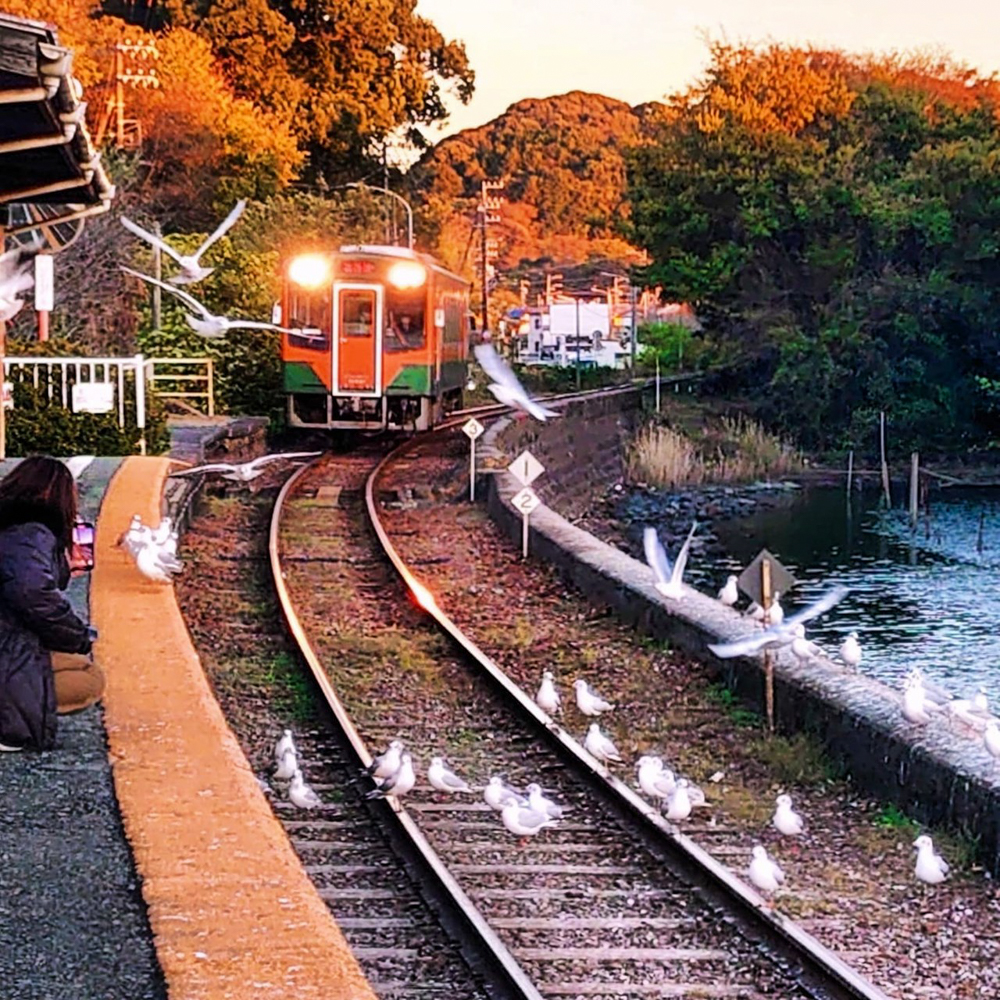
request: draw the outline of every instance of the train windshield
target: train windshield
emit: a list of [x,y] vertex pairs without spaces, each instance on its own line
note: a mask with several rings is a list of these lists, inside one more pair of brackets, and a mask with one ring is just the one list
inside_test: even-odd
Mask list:
[[415,290],[401,290],[387,286],[386,292],[385,337],[384,342],[386,352],[392,352],[419,349],[426,347],[425,316],[425,292],[423,288]]

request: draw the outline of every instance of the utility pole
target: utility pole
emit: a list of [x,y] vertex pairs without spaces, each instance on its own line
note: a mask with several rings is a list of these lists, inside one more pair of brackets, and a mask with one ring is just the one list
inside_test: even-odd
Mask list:
[[[152,312],[153,330],[158,331],[162,330],[161,290],[159,285],[154,284],[152,288]],[[153,266],[154,276],[158,281],[162,281],[162,251],[158,245],[153,246]],[[160,222],[155,221],[153,230],[154,236],[162,237]]]
[[481,274],[482,296],[482,330],[485,335],[489,328],[489,284],[491,265],[491,260],[496,258],[496,245],[491,243],[488,237],[488,224],[500,222],[499,210],[504,199],[497,196],[491,196],[489,192],[500,190],[504,187],[503,183],[484,180],[481,183],[481,199],[478,208],[481,230]]
[[637,347],[637,295],[636,288],[630,284],[631,314],[630,357],[630,366],[634,378],[635,370]]
[[[113,117],[114,123],[115,144],[117,148],[134,148],[140,145],[142,139],[139,121],[125,118],[125,86],[148,88],[158,88],[160,84],[155,67],[136,66],[136,61],[141,63],[158,59],[159,53],[154,42],[139,41],[133,42],[124,39],[115,45],[113,70],[114,78],[114,94],[108,101],[94,137],[94,145],[98,147],[102,144]],[[126,56],[130,63],[126,67]]]

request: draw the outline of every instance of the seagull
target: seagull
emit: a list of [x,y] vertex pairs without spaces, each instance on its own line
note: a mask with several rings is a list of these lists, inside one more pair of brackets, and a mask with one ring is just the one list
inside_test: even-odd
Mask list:
[[784,611],[779,601],[781,594],[777,590],[773,597],[770,607],[767,611],[768,618],[771,625],[779,625],[783,623],[785,616]]
[[728,607],[732,607],[737,602],[739,595],[737,583],[738,579],[736,575],[729,575],[725,584],[718,592],[718,600]]
[[185,313],[185,317],[192,330],[204,337],[210,339],[223,338],[231,329],[265,329],[287,334],[293,334],[299,331],[277,326],[271,323],[228,318],[211,313],[205,306],[192,296],[173,285],[164,282],[126,267],[122,266],[121,270],[142,280],[160,287],[181,300],[186,306],[197,314]]
[[784,881],[785,877],[779,865],[768,856],[764,847],[760,845],[755,845],[752,850],[752,858],[748,871],[751,882],[761,891],[767,893],[774,893]]
[[493,381],[486,387],[500,403],[523,411],[543,422],[549,417],[559,416],[557,412],[542,406],[530,397],[513,372],[490,344],[485,343],[473,347],[476,359],[488,377]]
[[276,461],[312,458],[319,456],[323,452],[288,452],[265,455],[241,464],[219,463],[211,463],[171,473],[169,478],[176,478],[205,475],[212,473],[219,473],[227,480],[243,483],[248,483],[263,474],[265,465]]
[[153,246],[158,248],[176,261],[181,267],[181,273],[169,279],[174,285],[194,283],[203,279],[212,273],[214,269],[202,267],[199,262],[201,255],[228,231],[239,218],[246,206],[246,200],[240,199],[226,218],[192,255],[182,255],[162,239],[142,228],[123,215],[121,219],[122,225],[131,232]]
[[69,469],[74,480],[79,480],[80,476],[83,472],[94,460],[96,456],[90,455],[83,456],[75,456],[65,459],[65,464]]
[[995,720],[987,723],[984,733],[983,738],[984,745],[989,754],[994,758],[994,762],[1000,759],[1000,728]]
[[666,552],[661,543],[654,527],[645,527],[643,538],[646,558],[656,577],[656,589],[665,596],[680,601],[684,596],[682,580],[689,554],[691,542],[697,526],[695,521],[672,567]]
[[282,735],[277,742],[274,749],[274,754],[276,762],[280,762],[288,749],[297,753],[291,729],[285,729]]
[[839,651],[841,659],[849,669],[856,670],[862,659],[862,652],[861,647],[858,641],[858,633],[851,631],[840,647]]
[[791,797],[786,794],[780,794],[776,800],[776,809],[772,819],[773,826],[785,836],[797,836],[802,834],[804,827],[803,818],[793,810]]
[[932,839],[926,835],[921,835],[912,843],[918,850],[915,866],[915,874],[918,879],[928,884],[938,884],[945,880],[951,867],[934,851]]
[[183,567],[182,563],[159,547],[149,538],[142,541],[138,550],[135,554],[136,564],[140,572],[151,581],[162,583],[172,583],[174,574],[179,573]]
[[645,795],[653,798],[667,800],[673,793],[677,785],[671,771],[664,771],[663,761],[658,757],[652,756],[642,756],[637,763],[638,774],[637,778],[640,788]]
[[393,740],[386,751],[373,759],[370,765],[365,769],[365,773],[380,781],[393,775],[399,770],[404,744],[399,740]]
[[129,528],[120,536],[116,546],[125,548],[134,558],[139,550],[146,540],[151,539],[152,535],[151,529],[143,524],[140,515],[134,514],[131,520]]
[[292,747],[288,747],[284,752],[278,763],[273,776],[277,779],[286,780],[291,779],[298,768],[298,764],[295,751]]
[[400,798],[412,790],[416,782],[416,775],[410,754],[404,753],[401,758],[399,769],[385,780],[381,786],[369,792],[365,798],[371,799],[392,796]]
[[805,638],[805,631],[801,624],[795,628],[795,635],[791,644],[791,651],[800,662],[807,662],[821,655],[823,651],[821,647],[815,643]]
[[301,771],[296,768],[292,775],[288,793],[288,797],[292,804],[301,809],[310,809],[315,808],[322,804],[320,798],[304,780]]
[[605,763],[623,762],[619,752],[612,741],[601,732],[597,722],[590,725],[584,744],[585,748],[592,756]]
[[910,723],[923,725],[931,721],[931,713],[940,711],[940,706],[931,699],[924,687],[921,673],[915,670],[910,673],[905,680],[902,710],[904,718]]
[[753,654],[767,648],[775,648],[790,644],[796,636],[804,636],[804,623],[821,615],[837,604],[849,592],[847,587],[835,587],[811,605],[777,625],[773,625],[757,634],[727,643],[717,644],[709,644],[708,648],[719,658],[728,658]]
[[686,819],[690,816],[693,806],[688,790],[688,781],[682,778],[676,781],[676,786],[668,801],[666,818],[674,822],[678,822]]
[[521,804],[515,801],[507,801],[501,811],[501,817],[504,825],[508,831],[522,838],[536,835],[544,828],[555,825],[557,821],[550,817],[546,813]]
[[560,709],[561,699],[555,687],[552,671],[544,671],[541,683],[535,697],[536,704],[550,716],[555,715]]
[[615,706],[601,697],[582,679],[577,679],[574,683],[577,705],[581,713],[587,716],[598,716],[605,712],[613,710]]
[[17,247],[0,255],[0,322],[10,321],[24,306],[24,300],[19,298],[21,293],[32,287],[34,279],[30,260],[19,263],[25,248]]
[[561,819],[567,809],[544,796],[540,786],[536,783],[530,783],[527,787],[529,808],[544,814],[549,818],[555,820]]
[[437,756],[432,759],[427,771],[427,777],[430,784],[435,790],[446,792],[468,792],[473,791],[464,780],[447,768],[444,764],[443,758]]
[[492,776],[484,791],[484,799],[491,808],[497,811],[502,810],[507,803],[513,802],[519,805],[527,806],[527,799],[505,784],[499,776]]

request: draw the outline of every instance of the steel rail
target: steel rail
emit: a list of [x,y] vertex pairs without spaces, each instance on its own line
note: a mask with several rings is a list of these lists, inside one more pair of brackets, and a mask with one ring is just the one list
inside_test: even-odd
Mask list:
[[[440,858],[401,803],[391,796],[381,800],[379,805],[395,829],[394,842],[403,853],[409,853],[431,884],[425,887],[445,906],[451,928],[460,927],[464,932],[464,943],[475,957],[487,979],[487,989],[493,996],[523,1000],[543,1000],[542,996]],[[280,524],[285,502],[300,479],[320,458],[298,470],[284,484],[275,502],[270,523],[268,548],[271,573],[281,609],[289,629],[325,700],[361,766],[366,768],[372,763],[373,757],[332,684],[297,614],[286,584],[280,557]]]
[[[400,556],[380,518],[375,491],[376,482],[386,467],[426,438],[420,437],[408,440],[385,456],[368,477],[365,494],[370,522],[384,552],[419,605],[484,673],[497,689],[552,742],[561,756],[600,790],[620,814],[644,830],[646,843],[659,854],[677,862],[703,880],[727,909],[738,914],[750,931],[777,948],[803,970],[808,987],[819,991],[818,995],[843,1000],[889,1000],[885,994],[790,918],[768,909],[766,901],[750,886],[730,872],[698,844],[667,821],[658,810],[591,756],[583,746],[548,715],[438,606],[430,590],[424,586]],[[459,422],[454,418],[439,425],[433,433],[451,429]]]

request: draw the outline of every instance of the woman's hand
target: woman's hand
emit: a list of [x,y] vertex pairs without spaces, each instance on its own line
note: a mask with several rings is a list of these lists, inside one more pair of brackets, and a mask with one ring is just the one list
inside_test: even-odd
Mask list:
[[91,550],[87,547],[81,546],[74,542],[71,546],[68,555],[71,576],[78,576],[92,569],[93,565],[91,558]]

